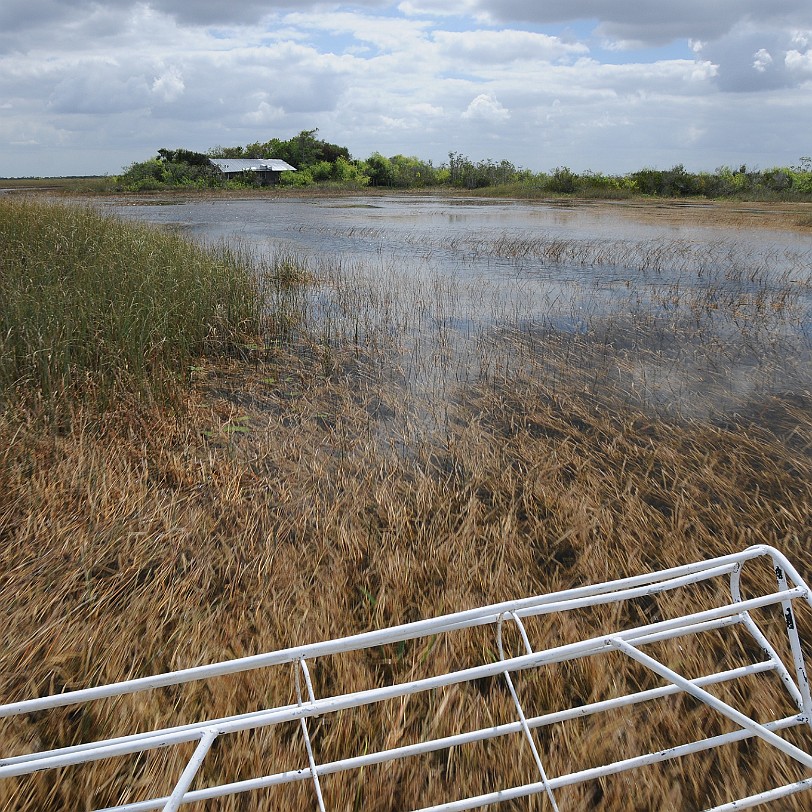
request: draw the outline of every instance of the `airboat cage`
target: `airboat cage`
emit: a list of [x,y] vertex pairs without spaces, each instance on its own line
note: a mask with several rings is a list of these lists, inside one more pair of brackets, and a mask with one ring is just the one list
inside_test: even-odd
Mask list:
[[[532,758],[534,777],[523,785],[494,787],[473,797],[456,798],[454,782],[449,782],[446,801],[420,810],[433,812],[475,809],[539,795],[538,808],[561,809],[557,796],[563,789],[754,739],[785,754],[798,772],[795,781],[773,781],[771,786],[713,807],[714,811],[748,809],[812,789],[812,702],[794,604],[799,601],[811,605],[809,588],[782,553],[763,544],[731,555],[628,578],[492,605],[360,634],[199,667],[0,705],[0,717],[13,717],[130,694],[154,691],[197,681],[280,666],[289,670],[291,703],[228,716],[0,759],[0,779],[7,780],[39,771],[57,771],[66,766],[122,757],[185,744],[195,749],[182,774],[167,777],[168,794],[123,803],[108,810],[173,812],[185,804],[304,782],[312,786],[312,809],[329,810],[329,795],[322,786],[328,776],[356,770],[362,781],[364,768],[511,736]],[[312,735],[317,718],[486,679],[499,680],[505,702],[513,708],[513,720],[372,751],[358,743],[356,751],[339,760],[321,762]],[[687,695],[706,713],[726,718],[728,731],[641,754],[617,753],[618,760],[556,774],[548,771],[548,751],[539,733],[550,726]],[[382,685],[358,691],[316,695],[312,673],[321,658],[421,640],[441,641],[465,630],[477,630],[492,639],[491,656],[462,668],[412,679],[389,679]],[[535,715],[529,709],[521,678],[556,665],[610,655],[638,664],[657,685]],[[300,766],[249,779],[201,787],[200,774],[214,743],[226,748],[229,735],[285,724],[295,724],[307,758]],[[684,676],[650,653],[659,644],[677,645],[736,627],[754,661],[730,669],[723,649],[718,652],[725,667],[713,673]],[[650,621],[543,648],[534,646],[533,624],[584,610],[605,619],[636,601]],[[749,715],[717,695],[722,688],[755,678],[772,680],[791,712],[777,715],[771,706]],[[667,617],[663,604],[678,605],[673,599],[682,593],[703,596],[698,610]]]

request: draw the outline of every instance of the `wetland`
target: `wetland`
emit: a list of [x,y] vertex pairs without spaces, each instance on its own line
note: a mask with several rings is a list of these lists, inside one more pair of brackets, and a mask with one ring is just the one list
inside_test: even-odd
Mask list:
[[[21,282],[2,297],[5,398],[0,423],[0,598],[4,618],[0,689],[4,702],[321,640],[494,602],[664,568],[765,543],[781,548],[808,579],[812,505],[812,399],[810,395],[811,239],[802,210],[705,205],[534,203],[420,196],[122,197],[25,209],[16,194],[4,196],[3,284]],[[295,701],[289,668],[106,701],[92,713],[70,708],[3,722],[4,755],[170,724]],[[804,776],[799,767],[756,740],[642,770],[634,782],[612,776],[556,794],[562,809],[698,809]],[[514,741],[498,740],[323,780],[327,808],[394,812],[523,783],[533,776],[534,759]],[[482,680],[313,724],[316,761],[418,741],[429,725],[434,736],[512,718],[513,702],[498,680]],[[724,723],[683,695],[658,706],[554,725],[537,742],[552,775],[724,732]],[[96,808],[161,793],[183,769],[190,752],[170,747],[148,755],[0,782],[0,808],[13,810]],[[491,661],[493,642],[471,633],[450,646],[371,651],[353,660],[330,659],[313,668],[314,691],[354,690]],[[537,714],[655,685],[631,660],[609,669],[591,660],[516,677],[523,704]],[[308,763],[296,725],[280,725],[217,744],[201,781],[238,780]],[[571,623],[555,619],[528,629],[538,647],[567,642],[649,618],[700,610],[714,601],[699,591],[690,607],[662,597]],[[656,656],[681,673],[696,675],[743,664],[752,654],[734,633],[718,632],[712,646],[657,643]],[[312,786],[303,782],[196,808],[245,810],[316,808]],[[780,686],[754,676],[747,696],[719,696],[751,709],[791,713]],[[81,286],[62,310],[37,306]],[[111,316],[111,302],[131,313],[123,330]],[[786,799],[786,809],[805,809],[802,797]],[[799,626],[812,627],[812,612],[799,612]],[[516,809],[544,809],[540,797]]]

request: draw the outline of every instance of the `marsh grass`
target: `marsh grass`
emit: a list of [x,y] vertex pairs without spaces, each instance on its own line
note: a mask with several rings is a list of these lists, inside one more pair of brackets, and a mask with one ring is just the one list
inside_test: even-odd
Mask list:
[[[7,701],[345,635],[497,601],[615,578],[768,543],[781,548],[807,577],[812,509],[812,404],[804,371],[806,303],[793,281],[778,282],[763,308],[764,287],[729,265],[706,288],[687,284],[688,270],[641,295],[624,285],[612,311],[550,292],[520,287],[505,300],[488,286],[430,274],[405,280],[388,260],[373,268],[330,257],[320,262],[280,254],[292,278],[312,280],[309,294],[285,292],[291,328],[249,350],[248,360],[222,356],[198,361],[181,410],[146,403],[136,414],[125,402],[102,413],[76,402],[69,433],[44,432],[32,409],[16,403],[0,417],[0,569],[3,615],[0,694]],[[109,702],[96,709],[35,714],[1,725],[5,753],[69,742],[293,701],[292,674],[287,668]],[[703,808],[801,776],[783,757],[754,742],[559,793],[561,809],[635,810]],[[534,780],[532,759],[514,738],[324,780],[328,809],[394,812]],[[501,682],[483,681],[313,723],[318,762],[513,719],[511,701]],[[549,728],[537,738],[549,773],[556,774],[721,732],[725,723],[683,696],[658,706]],[[168,790],[190,753],[181,748],[0,784],[0,809],[73,809],[131,800]],[[473,630],[447,639],[326,659],[312,668],[317,696],[460,668],[495,657],[493,639]],[[516,677],[530,713],[569,707],[653,683],[629,661],[609,656]],[[284,726],[217,744],[202,781],[237,780],[307,763],[298,730]],[[697,590],[685,596],[527,623],[535,647],[555,645],[666,614],[701,610],[715,597]],[[726,631],[704,645],[661,645],[655,655],[688,676],[734,666],[753,654],[744,639]],[[196,807],[224,810],[315,809],[312,786],[304,784]],[[753,714],[791,712],[773,681],[754,679],[731,699]],[[750,337],[747,361],[752,387],[729,386],[743,334]],[[547,809],[541,797],[504,806],[508,809]],[[808,798],[797,796],[781,808],[804,810]],[[798,622],[808,639],[812,613],[801,612]],[[470,319],[472,301],[483,318]]]
[[7,399],[13,391],[38,393],[51,405],[71,392],[110,398],[117,388],[165,398],[178,377],[186,374],[195,355],[228,351],[258,333],[262,302],[244,256],[224,246],[216,251],[202,249],[172,234],[118,220],[84,207],[5,197],[0,204],[0,390]]

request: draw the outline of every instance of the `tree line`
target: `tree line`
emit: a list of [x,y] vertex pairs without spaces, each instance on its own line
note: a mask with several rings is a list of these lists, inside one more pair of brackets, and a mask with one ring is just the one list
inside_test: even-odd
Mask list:
[[497,193],[533,196],[548,194],[568,194],[593,197],[621,198],[639,195],[671,197],[739,197],[751,199],[784,199],[812,197],[812,157],[801,157],[797,165],[764,169],[721,167],[712,172],[690,172],[681,164],[666,170],[647,168],[621,175],[609,175],[591,171],[578,173],[563,165],[539,174],[519,167],[506,160],[473,160],[457,152],[450,152],[447,161],[438,166],[416,157],[399,154],[388,157],[376,152],[365,159],[353,159],[348,148],[322,140],[316,129],[303,131],[287,140],[275,138],[242,146],[217,146],[203,153],[182,149],[159,149],[155,158],[131,164],[116,180],[122,190],[142,191],[179,187],[247,187],[259,182],[248,173],[240,179],[226,180],[210,163],[210,158],[273,158],[283,160],[296,168],[296,173],[283,173],[279,185],[301,187],[318,184],[350,189],[370,187],[398,189],[445,187],[468,190],[487,189]]

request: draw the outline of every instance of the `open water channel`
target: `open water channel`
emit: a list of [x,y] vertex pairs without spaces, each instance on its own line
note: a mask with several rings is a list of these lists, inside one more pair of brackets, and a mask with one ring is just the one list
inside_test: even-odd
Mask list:
[[409,388],[435,399],[448,397],[448,383],[526,371],[529,366],[544,375],[563,361],[593,381],[596,364],[605,380],[620,381],[638,401],[683,412],[726,410],[759,393],[809,388],[812,326],[812,242],[806,235],[787,232],[645,223],[619,213],[616,207],[397,196],[348,198],[196,200],[165,205],[114,202],[109,205],[120,216],[176,228],[199,240],[236,242],[267,258],[288,254],[307,262],[316,277],[307,301],[310,323],[330,342],[380,343],[388,339],[399,351],[398,365]]

